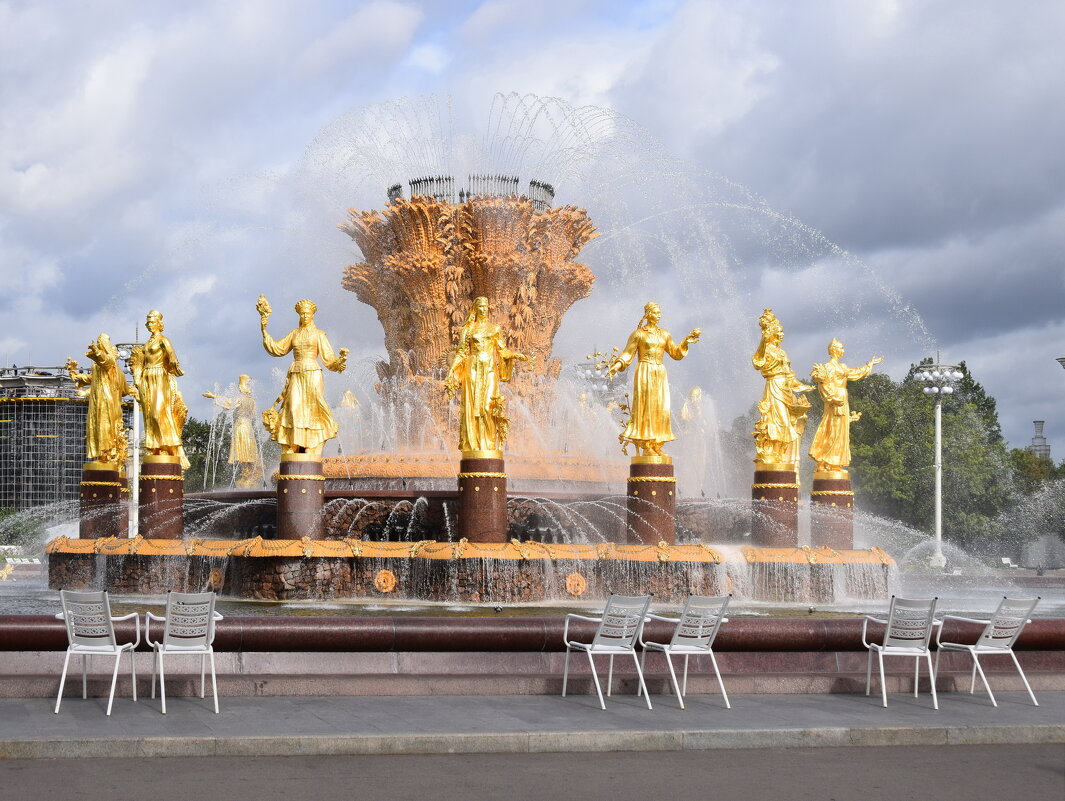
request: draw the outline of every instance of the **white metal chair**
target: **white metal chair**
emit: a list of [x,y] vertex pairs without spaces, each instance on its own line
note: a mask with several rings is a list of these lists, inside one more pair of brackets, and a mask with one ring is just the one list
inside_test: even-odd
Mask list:
[[[129,651],[132,683],[132,699],[137,700],[134,652],[140,641],[139,619],[137,613],[115,617],[111,615],[108,594],[104,592],[80,592],[60,590],[60,598],[63,610],[54,617],[65,622],[68,642],[57,700],[54,712],[59,713],[71,654],[81,655],[83,698],[87,698],[87,658],[92,655],[113,656],[115,660],[106,714],[111,714],[120,661],[123,653]],[[136,636],[133,643],[117,643],[113,622],[134,619]]]
[[[863,622],[862,637],[863,644],[868,650],[866,695],[870,695],[872,658],[874,651],[878,657],[883,706],[887,707],[887,697],[884,673],[884,657],[896,655],[915,658],[914,697],[918,696],[918,682],[921,656],[927,659],[931,683],[931,692],[934,708],[938,709],[934,672],[929,644],[933,627],[938,624],[934,616],[938,599],[905,599],[892,596],[887,620],[866,616]],[[868,643],[867,632],[869,622],[875,622],[887,626],[882,643]]]
[[[215,634],[215,622],[224,619],[215,609],[215,592],[189,593],[168,592],[166,612],[164,618],[147,611],[145,618],[145,639],[154,652],[151,692],[151,697],[155,699],[155,678],[158,670],[162,713],[166,713],[164,657],[168,655],[200,655],[201,679],[201,698],[205,697],[205,660],[210,659],[215,714],[219,712],[214,654],[212,645]],[[164,622],[163,638],[159,641],[152,641],[150,633],[151,621]]]
[[[607,684],[607,696],[611,694],[613,660],[616,655],[631,655],[639,678],[639,690],[644,695],[648,708],[652,709],[639,660],[636,654],[635,645],[642,630],[651,601],[651,596],[629,596],[611,595],[601,618],[571,614],[566,615],[563,635],[566,651],[562,696],[566,696],[570,651],[575,650],[584,651],[587,655],[601,708],[606,709],[602,691],[593,660],[593,655],[609,655],[609,666]],[[600,623],[591,643],[572,641],[569,636],[569,626],[572,619]]]
[[[712,648],[721,624],[729,621],[724,615],[730,599],[730,595],[716,596],[701,596],[691,595],[687,600],[679,619],[650,614],[649,618],[678,624],[669,643],[661,643],[644,640],[642,632],[640,638],[642,647],[641,666],[649,650],[662,652],[665,656],[674,688],[681,708],[683,709],[688,673],[689,657],[694,654],[705,654],[710,656],[726,708],[731,708]],[[672,654],[684,655],[683,681],[679,686],[671,658]]]
[[938,675],[940,654],[945,651],[964,651],[970,654],[973,661],[970,694],[975,693],[975,679],[978,671],[993,706],[998,706],[978,658],[980,654],[1007,654],[1011,657],[1034,704],[1039,705],[1012,647],[1025,625],[1030,622],[1030,616],[1040,599],[1013,599],[1004,597],[989,621],[980,620],[952,615],[944,615],[943,622],[949,619],[979,624],[986,623],[984,630],[973,644],[941,641],[942,629],[937,634],[937,653],[934,672]]

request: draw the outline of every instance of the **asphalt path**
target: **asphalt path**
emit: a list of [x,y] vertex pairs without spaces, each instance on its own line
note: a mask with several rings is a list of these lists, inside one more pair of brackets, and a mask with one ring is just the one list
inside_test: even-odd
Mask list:
[[0,762],[0,799],[15,801],[181,801],[198,798],[219,798],[228,801],[269,801],[277,798],[321,801],[393,798],[432,801],[579,799],[583,801],[669,798],[810,801],[953,801],[1001,801],[1017,797],[1030,801],[1062,801],[1065,797],[1065,745],[1061,744],[971,746],[917,746],[720,750],[699,752],[415,755],[373,756],[215,757],[202,758],[13,760]]

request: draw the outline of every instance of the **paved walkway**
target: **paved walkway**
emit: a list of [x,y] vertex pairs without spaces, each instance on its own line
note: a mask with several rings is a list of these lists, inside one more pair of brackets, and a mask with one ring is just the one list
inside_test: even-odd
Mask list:
[[993,708],[985,696],[954,693],[940,695],[940,710],[932,710],[930,695],[890,695],[886,710],[875,695],[738,695],[727,710],[718,695],[690,695],[683,711],[672,696],[653,696],[653,712],[632,694],[607,698],[607,711],[600,710],[595,695],[553,696],[221,697],[221,714],[213,714],[210,699],[168,698],[168,715],[160,714],[158,700],[116,698],[111,718],[105,717],[106,698],[65,697],[59,715],[53,714],[54,699],[0,699],[0,758],[385,754],[526,753],[589,751],[676,751],[733,748],[1031,743],[1065,743],[1065,692],[1042,692],[1038,708],[1022,693],[1000,693],[998,708]]

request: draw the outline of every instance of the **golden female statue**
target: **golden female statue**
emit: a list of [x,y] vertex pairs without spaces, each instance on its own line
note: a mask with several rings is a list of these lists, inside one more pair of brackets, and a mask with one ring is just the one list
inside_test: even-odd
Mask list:
[[477,297],[461,329],[459,344],[444,383],[445,390],[449,396],[460,388],[460,428],[459,445],[463,458],[502,458],[502,448],[509,430],[509,421],[506,416],[505,401],[500,389],[500,381],[510,381],[514,360],[528,361],[528,356],[506,348],[506,336],[501,327],[489,321],[489,303],[487,297]]
[[811,374],[818,386],[819,393],[824,402],[824,412],[808,453],[818,464],[818,471],[841,471],[850,464],[849,428],[851,423],[860,419],[861,413],[850,411],[847,382],[862,379],[870,375],[874,366],[882,361],[882,357],[875,357],[859,368],[849,368],[840,361],[844,353],[843,343],[834,338],[828,346],[829,361],[824,364],[814,364]]
[[89,343],[86,355],[93,363],[90,373],[78,373],[77,362],[72,358],[67,360],[66,366],[71,378],[78,387],[88,387],[86,393],[89,399],[86,427],[86,455],[88,460],[118,467],[125,461],[128,442],[122,414],[121,400],[125,396],[131,396],[134,391],[128,384],[124,374],[118,363],[118,352],[106,334],[101,333],[94,342]]
[[183,469],[189,466],[182,443],[182,430],[188,411],[175,379],[183,374],[169,339],[163,335],[163,316],[158,310],[148,312],[146,323],[150,336],[146,343],[134,348],[130,358],[130,364],[144,420],[144,450],[150,455],[178,456]]
[[701,330],[695,327],[679,344],[674,342],[669,332],[659,327],[661,309],[657,303],[649,302],[644,306],[644,314],[635,330],[630,336],[624,350],[609,362],[607,374],[611,377],[625,370],[633,360],[638,359],[634,377],[629,419],[625,429],[619,438],[622,443],[623,451],[627,453],[627,442],[635,445],[643,456],[666,457],[661,448],[665,442],[676,440],[671,427],[670,396],[663,358],[666,353],[675,360],[683,359],[687,354],[689,344],[699,341]]
[[280,357],[292,352],[294,359],[288,372],[285,385],[275,404],[280,403],[280,410],[263,413],[273,439],[281,445],[283,454],[302,453],[321,455],[325,441],[336,436],[338,427],[324,398],[324,387],[319,358],[326,368],[338,373],[345,371],[348,349],[342,348],[335,354],[325,332],[315,326],[314,317],[317,307],[311,300],[303,299],[294,305],[299,317],[299,326],[280,340],[275,340],[267,333],[267,324],[272,311],[265,297],[260,294],[257,306],[260,316],[264,349],[272,356]]
[[236,473],[235,482],[238,487],[251,487],[259,484],[259,458],[258,447],[254,431],[254,421],[256,417],[256,404],[251,392],[250,377],[243,373],[238,380],[238,389],[239,395],[235,398],[218,398],[214,393],[206,392],[203,396],[214,400],[217,405],[232,412],[233,418],[230,450],[227,463],[235,466]]
[[770,309],[765,309],[759,320],[762,340],[752,358],[752,365],[760,371],[766,383],[762,399],[758,404],[760,418],[753,431],[756,447],[756,461],[764,465],[797,465],[801,439],[810,402],[799,394],[811,391],[814,387],[801,383],[796,379],[786,352],[780,345],[784,335],[783,327]]

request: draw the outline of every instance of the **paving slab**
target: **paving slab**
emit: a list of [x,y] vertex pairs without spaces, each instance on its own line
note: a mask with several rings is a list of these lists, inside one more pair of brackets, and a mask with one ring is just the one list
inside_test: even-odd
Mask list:
[[213,714],[210,699],[168,697],[168,714],[161,714],[157,700],[116,697],[112,716],[105,716],[106,698],[65,697],[59,714],[53,714],[54,699],[0,699],[0,758],[129,757],[276,755],[511,753],[698,750],[775,747],[927,745],[1065,742],[1065,692],[1042,693],[1037,708],[1024,693],[1000,693],[997,709],[981,695],[942,693],[939,710],[933,710],[930,695],[892,694],[885,709],[876,695],[732,695],[732,710],[725,709],[719,695],[689,695],[682,711],[672,696],[653,695],[653,711],[634,695],[609,696],[605,712],[593,695],[548,696],[222,697],[220,714]]

